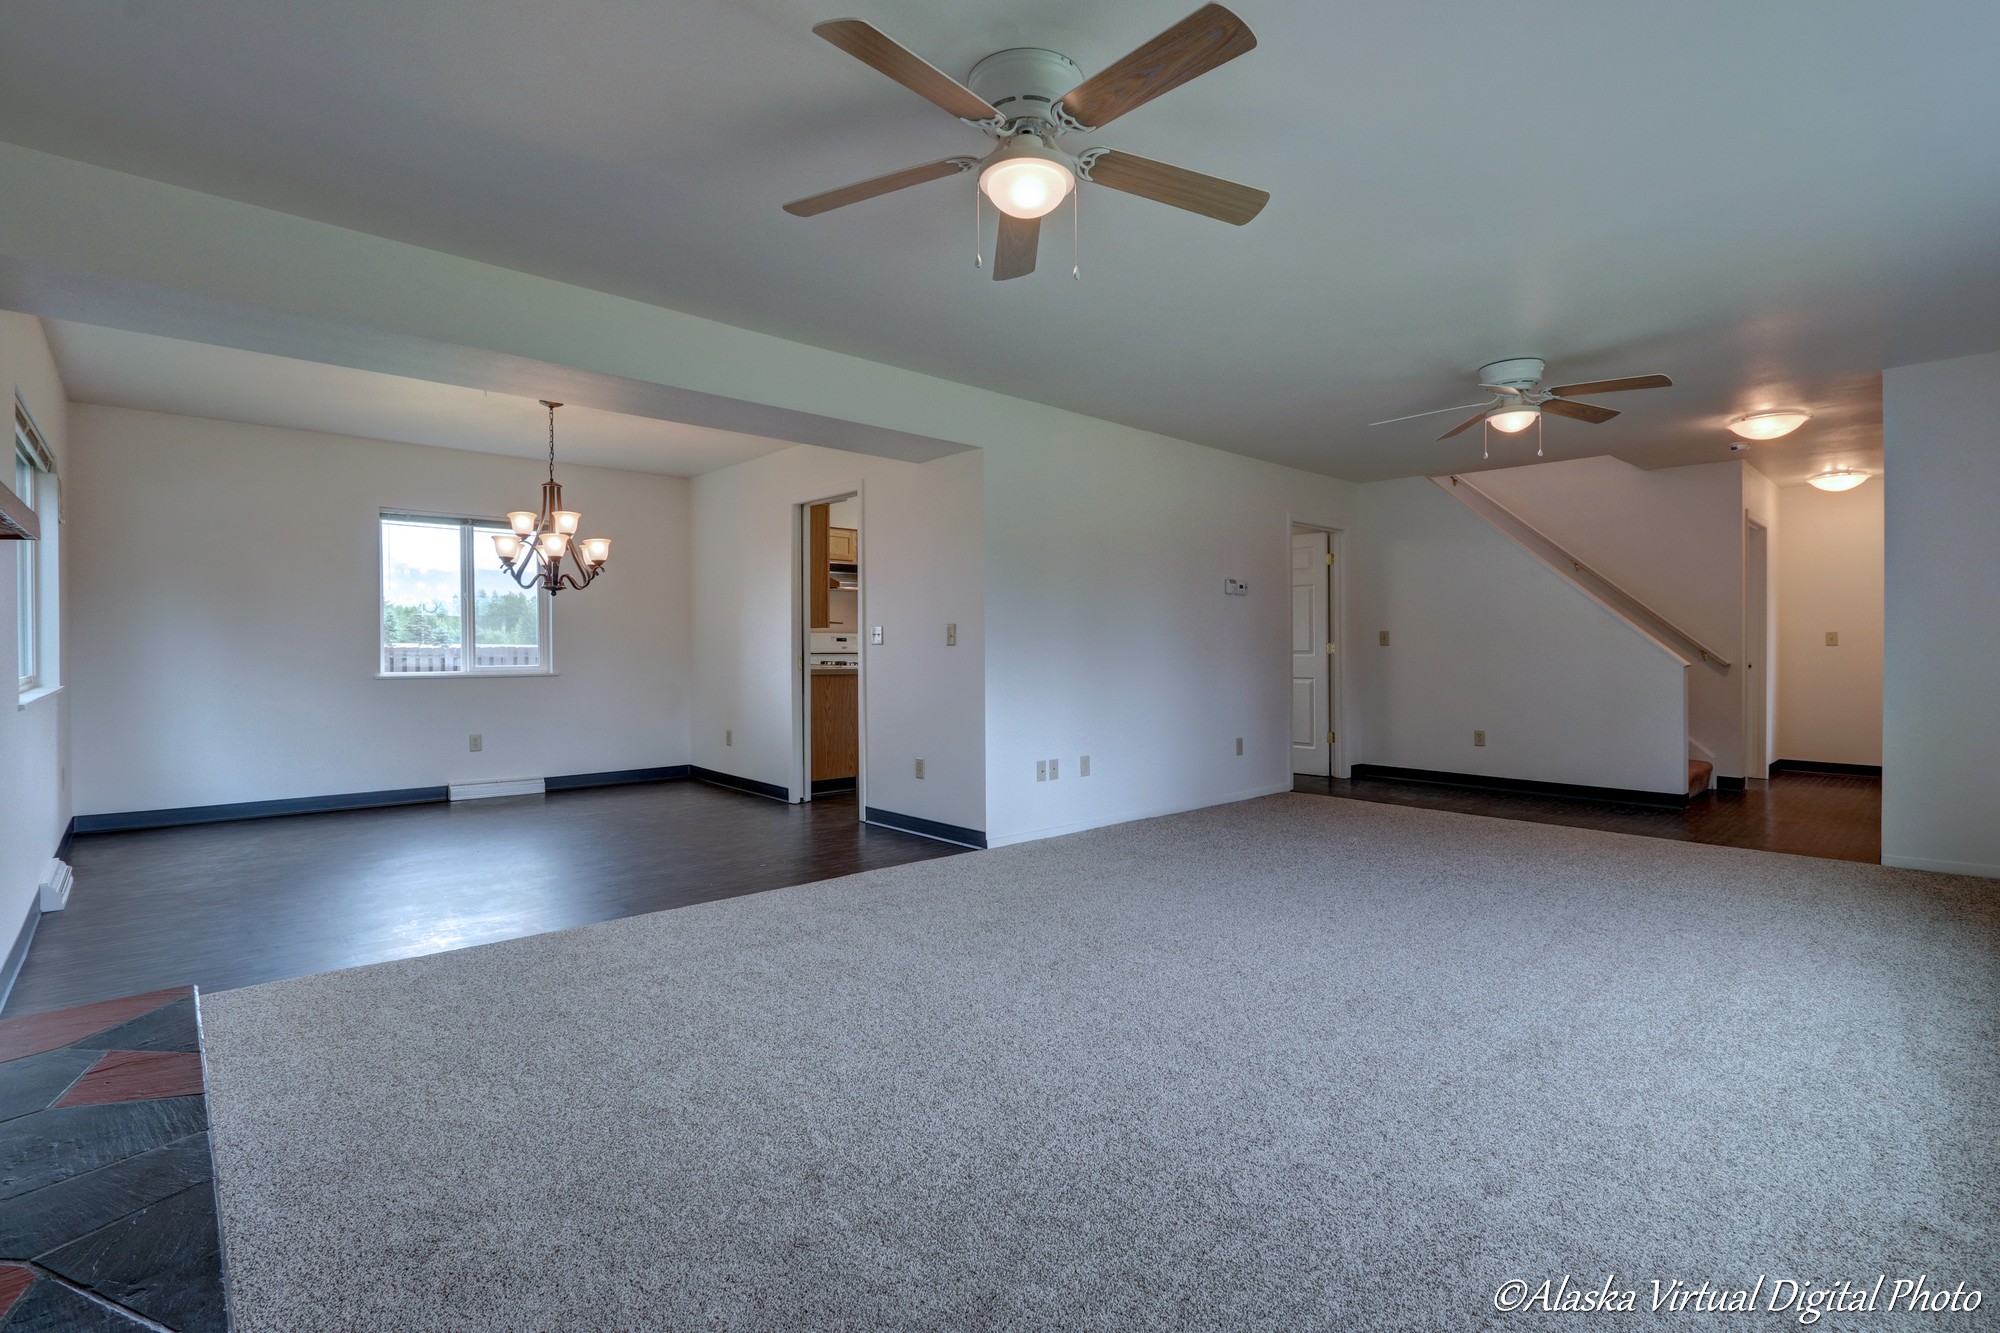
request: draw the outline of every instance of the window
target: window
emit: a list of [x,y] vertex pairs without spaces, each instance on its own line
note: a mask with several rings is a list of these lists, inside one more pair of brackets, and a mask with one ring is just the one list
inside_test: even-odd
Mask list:
[[504,522],[385,513],[381,519],[380,673],[385,676],[453,674],[547,674],[551,671],[549,597],[535,588],[524,590],[500,567],[491,538],[512,531]]
[[15,417],[15,447],[11,488],[17,497],[40,517],[42,533],[40,540],[7,543],[16,551],[17,602],[16,653],[18,692],[23,694],[54,685],[55,611],[54,589],[57,516],[55,508],[54,459],[25,408],[17,399]]

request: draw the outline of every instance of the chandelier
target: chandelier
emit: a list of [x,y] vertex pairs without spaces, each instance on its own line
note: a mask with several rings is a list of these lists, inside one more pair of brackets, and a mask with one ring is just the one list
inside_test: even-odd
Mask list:
[[544,485],[540,512],[512,511],[507,516],[513,532],[492,537],[503,568],[523,589],[539,585],[553,596],[565,585],[579,590],[589,585],[607,564],[611,539],[598,537],[579,540],[575,537],[581,522],[580,512],[563,509],[561,485],[554,479],[555,411],[563,403],[540,399],[549,412],[549,475]]

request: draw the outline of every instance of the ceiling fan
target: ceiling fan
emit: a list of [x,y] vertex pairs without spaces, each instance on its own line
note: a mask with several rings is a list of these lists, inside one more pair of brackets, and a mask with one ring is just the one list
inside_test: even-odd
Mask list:
[[1019,277],[1034,271],[1041,218],[1056,209],[1082,180],[1242,226],[1254,218],[1270,198],[1267,192],[1101,146],[1072,151],[1061,144],[1065,136],[1088,134],[1145,103],[1255,48],[1256,38],[1241,18],[1212,2],[1090,78],[1066,55],[1033,47],[1002,50],[977,62],[962,85],[861,19],[842,19],[817,24],[814,33],[992,138],[995,146],[982,157],[956,155],[789,202],[784,210],[802,218],[977,168],[980,188],[1001,212],[992,273],[996,281]]
[[1489,390],[1493,396],[1483,403],[1458,405],[1370,423],[1379,426],[1441,413],[1477,408],[1474,414],[1437,438],[1447,440],[1483,421],[1501,432],[1516,433],[1538,422],[1545,413],[1599,425],[1621,414],[1616,410],[1576,400],[1580,396],[1673,386],[1670,377],[1657,374],[1539,387],[1546,365],[1541,358],[1516,358],[1482,365],[1477,376],[1479,387]]

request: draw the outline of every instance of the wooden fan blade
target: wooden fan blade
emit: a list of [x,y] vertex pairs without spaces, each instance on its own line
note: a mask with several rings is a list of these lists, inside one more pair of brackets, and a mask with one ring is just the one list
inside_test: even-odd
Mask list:
[[1673,381],[1668,376],[1656,374],[1557,386],[1552,387],[1548,392],[1566,396],[1592,396],[1606,393],[1654,388],[1672,387]]
[[1087,179],[1103,186],[1241,226],[1255,218],[1271,197],[1268,192],[1131,154],[1105,150],[1090,162]]
[[861,19],[840,19],[814,25],[813,32],[845,52],[910,89],[958,118],[975,121],[997,120],[1000,112],[954,79]]
[[1058,105],[1073,121],[1090,128],[1100,127],[1155,98],[1255,48],[1256,37],[1242,19],[1220,5],[1212,2],[1082,83],[1061,98]]
[[1478,407],[1484,410],[1493,406],[1494,402],[1490,400],[1488,402],[1477,404],[1455,405],[1447,408],[1433,409],[1418,413],[1367,423],[1372,426],[1387,425],[1453,411],[1462,411],[1472,407]]
[[1479,423],[1485,419],[1486,411],[1482,410],[1437,438],[1441,441],[1449,439]]
[[1021,219],[1002,213],[996,243],[993,276],[996,281],[1024,276],[1032,272],[1036,264],[1040,219]]
[[808,217],[932,180],[956,174],[966,169],[967,159],[947,159],[898,171],[783,204],[784,210],[796,216]]
[[1620,411],[1595,405],[1558,398],[1551,398],[1544,401],[1541,405],[1543,412],[1596,424],[1600,424],[1620,415]]

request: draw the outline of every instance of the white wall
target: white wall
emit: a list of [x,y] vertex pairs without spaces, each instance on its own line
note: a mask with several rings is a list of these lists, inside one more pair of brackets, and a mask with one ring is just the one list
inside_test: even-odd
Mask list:
[[[1422,477],[1362,486],[1348,576],[1351,600],[1347,646],[1354,762],[1665,793],[1683,791],[1686,783],[1686,666]],[[1487,746],[1474,747],[1474,730],[1487,732]]]
[[[799,744],[793,673],[800,627],[798,505],[859,490],[864,622],[884,627],[884,644],[865,647],[864,704],[865,802],[872,807],[974,830],[986,829],[981,452],[969,451],[920,465],[802,445],[694,479],[692,495],[695,669],[692,750],[694,764],[798,792]],[[945,625],[958,626],[957,645],[945,646]],[[926,778],[913,777],[916,757],[926,759]]]
[[[534,502],[542,476],[534,461],[83,405],[74,407],[68,538],[72,559],[73,774],[77,814],[135,811],[688,763],[688,484],[681,478],[559,467],[568,500],[616,544],[604,581],[557,598],[553,677],[378,679],[378,514],[384,508],[495,515]],[[467,751],[472,732],[484,735],[483,753]]]
[[[70,795],[64,784],[64,753],[70,691],[45,691],[24,705],[16,705],[9,674],[7,701],[0,703],[0,875],[0,960],[34,906],[38,885],[70,819]],[[0,311],[0,388],[24,401],[57,459],[59,501],[66,511],[70,501],[71,458],[67,401],[38,320]],[[9,637],[0,659],[12,664],[17,608],[17,562],[24,543],[0,540],[0,631]],[[42,557],[45,575],[51,566],[64,586],[69,584],[68,560],[57,558],[57,547],[74,549],[73,526],[54,525]],[[6,406],[8,482],[12,479],[11,401]],[[44,589],[60,592],[62,602],[68,601],[68,587]]]
[[[989,836],[994,846],[1291,788],[1289,688],[1290,523],[1342,526],[1352,518],[1352,485],[1158,437],[1057,431],[1019,438],[986,456],[987,735]],[[1057,781],[1036,782],[1036,762],[1060,759]],[[1226,577],[1249,582],[1249,596],[1224,596]],[[1091,777],[1078,775],[1082,755],[1091,757]]]
[[[1884,588],[1884,487],[1879,479],[1847,492],[1824,492],[1808,485],[1787,487],[1778,492],[1783,535],[1778,564],[1779,705],[1776,759],[1880,766],[1882,760]],[[1838,646],[1825,645],[1829,630],[1838,633]]]
[[1743,568],[1745,492],[1742,463],[1735,461],[1647,471],[1612,458],[1596,457],[1478,473],[1472,480],[1512,511],[1733,664],[1727,671],[1700,662],[1688,669],[1690,738],[1713,757],[1717,777],[1745,777],[1743,676]]
[[1883,741],[1883,860],[1886,864],[2000,877],[2000,781],[1994,766],[2000,751],[2000,520],[2000,433],[1993,406],[2000,389],[2000,352],[1895,369],[1884,374],[1885,634]]

